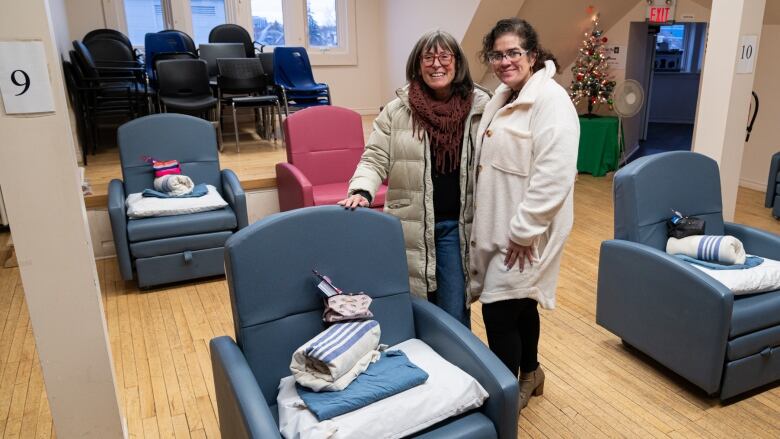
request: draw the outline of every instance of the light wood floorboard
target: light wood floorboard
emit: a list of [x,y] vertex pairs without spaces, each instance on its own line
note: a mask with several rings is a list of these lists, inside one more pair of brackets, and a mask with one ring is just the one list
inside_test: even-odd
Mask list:
[[[547,377],[544,396],[533,398],[520,418],[520,436],[537,438],[630,437],[690,438],[695,437],[780,437],[780,386],[767,388],[724,406],[642,354],[623,346],[618,338],[595,324],[595,296],[599,244],[612,235],[611,179],[579,176],[575,190],[575,225],[564,252],[556,311],[541,311],[542,329],[539,352]],[[122,280],[114,259],[97,261],[97,265],[121,405],[132,438],[215,438],[219,436],[217,409],[208,348],[211,337],[234,334],[226,280],[218,278],[143,291]],[[0,433],[3,437],[48,438],[55,436],[18,270],[0,268]],[[780,222],[773,220],[760,192],[740,188],[736,221],[780,234]],[[479,304],[473,310],[473,330],[481,339],[486,340]],[[8,234],[0,234],[0,243],[4,243]]]

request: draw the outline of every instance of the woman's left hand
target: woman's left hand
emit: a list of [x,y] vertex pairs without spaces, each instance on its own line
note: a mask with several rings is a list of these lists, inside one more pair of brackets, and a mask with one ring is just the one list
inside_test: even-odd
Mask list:
[[517,261],[519,271],[524,271],[526,259],[531,267],[533,264],[533,246],[523,246],[514,242],[510,239],[507,246],[507,252],[504,263],[508,271],[509,269],[510,271]]

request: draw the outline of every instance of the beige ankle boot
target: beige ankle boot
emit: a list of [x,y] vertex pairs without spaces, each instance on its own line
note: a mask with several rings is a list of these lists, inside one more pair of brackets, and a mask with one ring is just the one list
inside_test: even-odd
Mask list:
[[535,371],[528,373],[520,373],[519,410],[521,410],[527,406],[531,396],[541,396],[543,392],[545,376],[540,364]]

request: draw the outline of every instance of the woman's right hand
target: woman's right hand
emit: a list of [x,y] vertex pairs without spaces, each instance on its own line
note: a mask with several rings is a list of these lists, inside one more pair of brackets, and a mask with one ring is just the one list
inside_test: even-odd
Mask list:
[[369,202],[366,198],[359,194],[354,194],[343,200],[338,201],[337,204],[349,209],[353,210],[358,207],[369,207]]

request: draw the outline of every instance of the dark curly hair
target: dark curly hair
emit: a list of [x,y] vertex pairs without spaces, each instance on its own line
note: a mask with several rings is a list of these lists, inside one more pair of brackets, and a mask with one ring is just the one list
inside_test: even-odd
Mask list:
[[493,28],[483,37],[482,44],[482,48],[479,54],[480,60],[485,64],[489,64],[488,56],[492,50],[496,40],[500,37],[506,34],[513,34],[519,37],[523,49],[528,51],[536,60],[531,70],[534,72],[544,68],[545,61],[550,60],[555,64],[556,71],[560,71],[559,63],[553,54],[546,50],[539,44],[537,31],[526,21],[517,17],[499,20]]
[[455,57],[455,75],[452,84],[452,92],[464,98],[468,97],[472,92],[474,88],[474,84],[470,74],[468,63],[462,50],[456,39],[449,33],[439,30],[426,33],[417,41],[408,58],[406,65],[406,80],[410,82],[416,79],[430,95],[432,93],[428,86],[420,79],[422,75],[420,66],[422,56],[431,50],[435,50],[437,46],[443,49],[450,51]]

